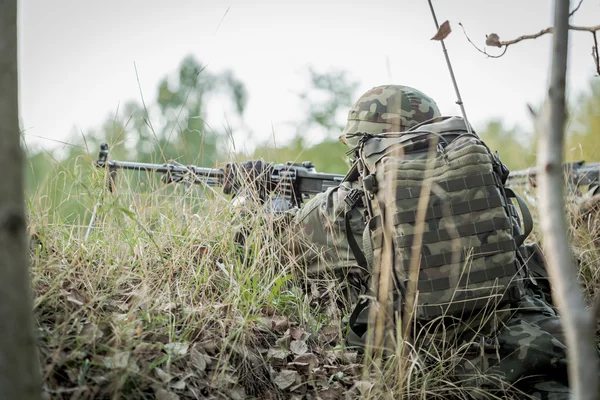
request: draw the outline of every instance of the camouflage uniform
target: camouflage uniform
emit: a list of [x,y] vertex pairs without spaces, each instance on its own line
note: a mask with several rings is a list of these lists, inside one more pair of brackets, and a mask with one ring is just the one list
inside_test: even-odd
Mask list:
[[[565,344],[556,310],[541,297],[535,285],[524,289],[523,300],[509,309],[497,310],[494,324],[480,328],[476,338],[473,333],[475,321],[463,321],[457,329],[456,341],[483,342],[482,346],[464,360],[457,368],[457,375],[484,373],[501,377],[500,384],[491,382],[478,382],[482,385],[493,385],[500,388],[504,385],[519,382],[524,391],[538,398],[557,399],[568,398]],[[344,217],[347,208],[344,199],[352,188],[358,186],[358,182],[346,182],[316,196],[300,209],[295,211],[292,222],[297,228],[288,229],[296,235],[294,242],[294,251],[307,267],[308,274],[315,277],[324,272],[333,272],[344,281],[357,274],[360,280],[368,276],[368,271],[361,271],[347,241]],[[433,100],[418,90],[405,86],[388,85],[373,88],[363,95],[349,112],[347,124],[339,139],[352,148],[357,144],[350,134],[357,132],[377,133],[402,131],[441,114]],[[362,250],[362,237],[364,226],[361,210],[354,208],[351,212],[350,226],[357,243]],[[533,251],[537,246],[527,246],[524,250],[531,262],[543,262],[540,252]]]

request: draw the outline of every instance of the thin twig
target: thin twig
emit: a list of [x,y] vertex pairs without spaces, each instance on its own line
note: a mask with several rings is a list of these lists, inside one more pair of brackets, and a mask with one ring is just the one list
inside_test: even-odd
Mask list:
[[[499,41],[495,47],[499,47],[508,46],[519,42],[525,40],[535,39],[544,35],[554,32],[554,27],[549,27],[534,34],[523,35],[511,40],[503,41]],[[580,31],[585,31],[593,33],[600,30],[600,25],[588,27],[583,26],[579,26],[569,25],[568,28],[569,30]]]
[[[501,48],[504,47],[504,51],[498,55],[492,55],[481,49],[469,38],[463,25],[459,22],[460,25],[466,38],[476,50],[490,58],[499,58],[505,55],[509,46],[520,42],[526,40],[536,39],[544,35],[554,33],[554,27],[548,27],[536,33],[532,34],[523,35],[511,40],[504,41],[500,41],[498,35],[494,33],[488,34],[486,42],[489,46]],[[592,53],[598,74],[600,75],[600,60],[598,54],[598,49],[596,33],[600,30],[600,25],[587,27],[583,26],[568,25],[568,30],[590,32],[594,39],[594,45],[592,48]],[[571,16],[578,10],[581,5],[583,0],[581,0],[577,7],[569,14]]]
[[505,47],[504,51],[499,55],[492,55],[488,53],[484,50],[482,50],[476,45],[474,43],[469,37],[467,34],[465,29],[463,25],[459,21],[458,25],[461,26],[461,27],[466,38],[476,50],[490,58],[499,58],[503,56],[507,51],[508,47],[509,46]]
[[573,16],[579,9],[583,2],[583,0],[580,0],[580,1],[576,7],[569,13],[569,18]]
[[594,45],[592,48],[592,56],[594,60],[596,67],[596,71],[600,77],[600,60],[598,44],[597,36],[597,32],[593,32]]

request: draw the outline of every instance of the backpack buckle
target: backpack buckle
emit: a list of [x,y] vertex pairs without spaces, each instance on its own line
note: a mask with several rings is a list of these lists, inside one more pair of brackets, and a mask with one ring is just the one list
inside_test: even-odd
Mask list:
[[372,174],[363,178],[363,184],[366,190],[371,193],[375,193],[377,190],[377,182],[375,176]]
[[347,195],[344,200],[349,207],[353,208],[361,201],[362,197],[362,191],[361,189],[353,188]]

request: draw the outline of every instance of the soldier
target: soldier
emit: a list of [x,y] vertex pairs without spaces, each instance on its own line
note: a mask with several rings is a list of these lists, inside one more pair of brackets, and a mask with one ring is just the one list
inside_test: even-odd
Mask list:
[[[484,323],[478,320],[462,321],[453,328],[455,344],[470,343],[480,347],[457,366],[456,376],[488,376],[487,381],[478,383],[501,389],[514,384],[539,398],[568,399],[568,389],[565,344],[557,312],[545,299],[539,287],[532,283],[521,286],[522,296],[518,303],[497,311],[495,316]],[[360,267],[350,247],[347,236],[348,227],[362,252],[362,237],[365,224],[360,207],[349,209],[344,199],[352,189],[358,186],[358,182],[345,182],[338,186],[317,195],[301,208],[288,211],[283,219],[287,221],[281,232],[285,235],[286,245],[307,268],[308,278],[317,277],[324,273],[333,273],[350,288],[353,303],[357,301],[357,295],[365,293],[370,272]],[[357,140],[351,136],[354,132],[364,132],[375,135],[387,132],[402,132],[416,125],[441,115],[436,103],[424,93],[408,86],[386,85],[373,88],[360,97],[349,112],[347,124],[339,139],[353,149]],[[543,259],[538,246],[530,244],[519,249],[530,266],[537,270],[544,270]],[[365,339],[365,320],[360,315],[358,320],[354,321],[348,340],[349,344],[360,345]],[[346,212],[350,212],[350,217],[346,223],[344,216]]]

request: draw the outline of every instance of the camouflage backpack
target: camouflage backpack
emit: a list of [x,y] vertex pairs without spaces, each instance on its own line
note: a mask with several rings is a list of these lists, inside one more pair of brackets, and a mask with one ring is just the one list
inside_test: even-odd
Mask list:
[[[362,189],[356,189],[347,196],[348,211],[359,205],[364,206],[366,225],[362,242],[363,253],[352,235],[348,235],[348,240],[358,262],[370,270],[372,291],[376,294],[380,267],[384,256],[384,236],[388,235],[391,246],[392,282],[388,295],[388,305],[393,305],[392,315],[397,319],[402,310],[408,282],[410,261],[413,256],[419,257],[417,291],[413,315],[418,323],[425,324],[440,317],[468,318],[476,312],[505,305],[520,300],[524,263],[517,250],[532,230],[532,218],[525,204],[511,189],[504,187],[509,171],[472,130],[469,134],[465,122],[461,117],[437,117],[400,133],[387,132],[377,135],[357,132],[353,135],[360,140],[354,150],[356,162],[346,178],[361,182]],[[351,336],[358,336],[362,343],[366,329],[368,301],[362,301],[350,317]],[[426,179],[431,185],[422,236],[416,233],[418,205]],[[420,236],[422,244],[420,254],[412,254],[416,236]],[[514,199],[521,210],[523,226],[517,209]]]

